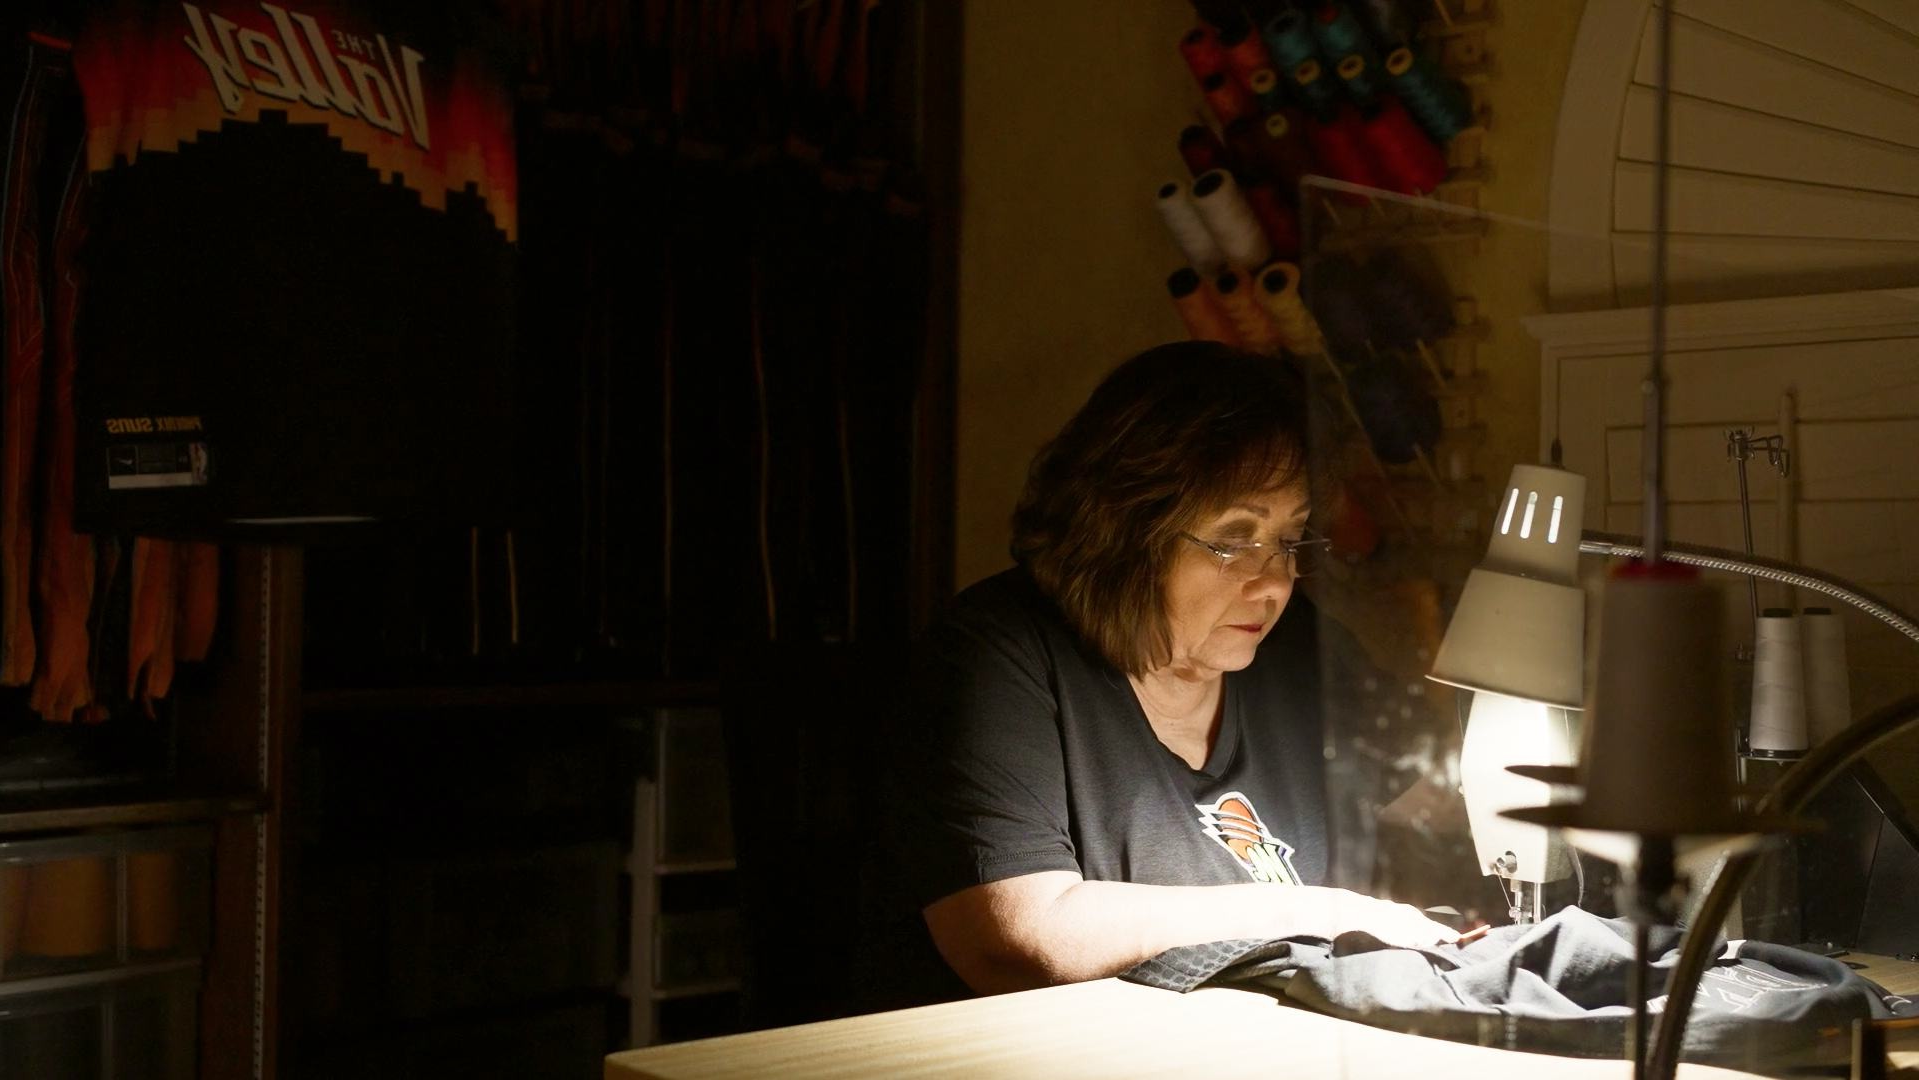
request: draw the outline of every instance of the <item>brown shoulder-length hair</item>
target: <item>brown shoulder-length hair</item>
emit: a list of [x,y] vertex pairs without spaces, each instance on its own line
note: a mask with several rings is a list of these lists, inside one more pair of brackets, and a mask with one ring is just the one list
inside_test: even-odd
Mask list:
[[1196,340],[1158,346],[1125,361],[1102,381],[1082,408],[1035,457],[1014,516],[1011,552],[1081,635],[1117,669],[1135,676],[1171,660],[1171,645],[1163,599],[1164,584],[1182,543],[1179,533],[1249,494],[1292,483],[1305,476],[1308,435],[1304,385],[1287,361]]

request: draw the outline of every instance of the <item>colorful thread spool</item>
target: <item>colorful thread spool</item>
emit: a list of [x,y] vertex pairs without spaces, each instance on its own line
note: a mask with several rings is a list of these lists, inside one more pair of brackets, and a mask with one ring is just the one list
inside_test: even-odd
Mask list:
[[[1320,172],[1339,180],[1369,188],[1384,188],[1379,170],[1368,149],[1364,125],[1357,108],[1346,102],[1328,118],[1308,122],[1308,139]],[[1344,192],[1340,197],[1344,202],[1365,203],[1365,196]]]
[[1214,301],[1210,292],[1202,288],[1202,279],[1196,271],[1188,267],[1173,272],[1167,279],[1167,288],[1176,310],[1192,339],[1214,341],[1237,347],[1243,345],[1230,319]]
[[1301,233],[1296,213],[1271,183],[1260,183],[1243,188],[1243,193],[1268,240],[1272,257],[1287,259],[1297,259],[1301,245]]
[[1215,170],[1195,179],[1192,190],[1192,201],[1200,219],[1216,241],[1230,266],[1247,269],[1261,265],[1270,258],[1271,247],[1259,222],[1230,173],[1224,170]]
[[1442,145],[1450,142],[1461,130],[1472,125],[1474,118],[1464,89],[1445,77],[1428,61],[1406,48],[1399,48],[1388,55],[1385,66],[1388,83],[1427,133]]
[[1355,364],[1373,353],[1372,338],[1375,326],[1372,316],[1368,282],[1355,264],[1343,257],[1320,257],[1313,261],[1310,279],[1304,282],[1304,295],[1331,356]]
[[[1215,237],[1203,220],[1183,181],[1174,180],[1162,184],[1157,193],[1156,204],[1162,219],[1188,263],[1201,274],[1210,277],[1225,267],[1226,257]],[[1204,175],[1219,175],[1222,170],[1214,170]]]
[[1364,28],[1345,4],[1328,1],[1315,12],[1312,27],[1314,37],[1321,57],[1340,58],[1357,53],[1371,66],[1377,66],[1377,56]]
[[1270,114],[1283,108],[1286,103],[1286,95],[1275,71],[1270,66],[1254,71],[1247,82],[1261,111]]
[[1214,279],[1212,293],[1219,301],[1238,334],[1244,347],[1255,351],[1270,352],[1280,347],[1280,335],[1276,323],[1254,297],[1251,289],[1245,287],[1241,275],[1229,269]]
[[1201,88],[1209,107],[1222,126],[1242,117],[1251,115],[1257,110],[1250,90],[1224,72],[1217,72],[1202,79]]
[[1196,123],[1182,130],[1179,141],[1179,152],[1192,176],[1197,176],[1214,169],[1230,168],[1230,160],[1226,148],[1210,128]]
[[1748,752],[1755,757],[1791,758],[1801,756],[1809,746],[1800,627],[1788,608],[1767,608],[1755,621],[1754,672],[1748,734]]
[[1179,41],[1179,50],[1196,80],[1202,81],[1225,70],[1226,64],[1226,54],[1215,30],[1209,26],[1201,25],[1191,29]]
[[1807,607],[1801,615],[1801,636],[1809,742],[1821,743],[1844,731],[1853,721],[1843,619],[1829,607]]
[[1295,191],[1301,178],[1313,172],[1315,164],[1305,127],[1306,121],[1302,111],[1290,107],[1265,117],[1264,124],[1268,159],[1274,174],[1273,178],[1290,191]]
[[1349,98],[1363,106],[1373,103],[1379,92],[1379,86],[1372,67],[1359,54],[1347,54],[1337,65],[1336,72]]
[[1298,94],[1317,117],[1324,118],[1331,115],[1339,103],[1339,92],[1324,79],[1322,67],[1316,59],[1307,59],[1296,66],[1293,75]]
[[1252,75],[1259,70],[1272,67],[1271,58],[1263,40],[1258,34],[1253,33],[1250,24],[1243,22],[1220,35],[1219,40],[1224,49],[1226,70],[1244,85],[1250,88]]
[[1386,186],[1405,194],[1428,194],[1443,183],[1448,173],[1445,156],[1413,119],[1396,96],[1385,94],[1377,99],[1373,113],[1362,122],[1365,142]]
[[1390,252],[1382,252],[1371,260],[1355,279],[1360,285],[1365,304],[1371,314],[1368,324],[1372,345],[1384,349],[1415,347],[1416,343],[1432,341],[1449,331],[1454,324],[1450,297],[1417,274],[1402,260]]
[[1309,22],[1301,12],[1290,8],[1268,20],[1261,29],[1276,71],[1293,72],[1303,61],[1316,58],[1317,48]]
[[1353,368],[1346,376],[1347,388],[1376,455],[1387,464],[1407,464],[1436,447],[1443,426],[1438,403],[1401,365],[1389,359],[1379,358]]
[[1318,325],[1302,300],[1299,291],[1299,268],[1290,262],[1276,262],[1263,269],[1257,277],[1259,300],[1274,318],[1283,345],[1290,351],[1300,355],[1315,355],[1324,351],[1324,344]]

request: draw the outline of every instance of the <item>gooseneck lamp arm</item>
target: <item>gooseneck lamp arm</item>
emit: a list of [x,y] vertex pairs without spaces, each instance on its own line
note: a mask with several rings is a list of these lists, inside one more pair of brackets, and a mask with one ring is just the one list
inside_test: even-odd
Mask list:
[[[1683,1042],[1683,1034],[1704,970],[1716,954],[1717,934],[1710,931],[1724,921],[1762,857],[1761,851],[1746,851],[1726,857],[1709,886],[1670,977],[1666,1007],[1659,1018],[1648,1062],[1648,1076],[1668,1080],[1675,1075]],[[1757,803],[1756,812],[1796,815],[1804,810],[1812,798],[1867,752],[1910,729],[1919,729],[1919,695],[1909,695],[1864,717],[1820,745],[1782,774],[1776,785]]]
[[[1791,563],[1719,548],[1689,544],[1675,545],[1668,543],[1661,553],[1666,561],[1750,576],[1824,594],[1846,602],[1919,644],[1919,621],[1865,590],[1840,579],[1816,573]],[[1640,557],[1646,549],[1638,538],[1587,530],[1581,533],[1580,552],[1625,558]]]

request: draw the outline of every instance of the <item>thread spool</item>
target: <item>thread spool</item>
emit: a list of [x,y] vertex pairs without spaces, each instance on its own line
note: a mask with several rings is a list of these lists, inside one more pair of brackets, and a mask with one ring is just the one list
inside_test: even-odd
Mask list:
[[1297,217],[1292,207],[1283,200],[1274,185],[1263,183],[1249,186],[1243,189],[1243,193],[1269,243],[1271,258],[1296,259],[1300,253],[1301,233]]
[[1262,38],[1252,31],[1251,25],[1242,21],[1236,26],[1219,34],[1219,42],[1223,46],[1226,70],[1242,83],[1250,88],[1252,75],[1259,70],[1272,67],[1271,58]]
[[1806,711],[1809,743],[1821,743],[1845,730],[1853,721],[1843,619],[1828,607],[1807,607],[1800,616]]
[[1230,159],[1235,164],[1231,171],[1247,182],[1274,179],[1272,175],[1273,163],[1265,134],[1263,118],[1241,117],[1223,131]]
[[1208,78],[1225,70],[1226,64],[1226,54],[1215,30],[1209,26],[1201,25],[1191,29],[1180,40],[1179,49],[1195,79],[1202,82]]
[[1243,85],[1223,71],[1208,76],[1201,81],[1201,89],[1209,108],[1222,126],[1255,112],[1255,103],[1249,90]]
[[1445,156],[1413,119],[1395,95],[1381,93],[1375,101],[1374,110],[1363,122],[1365,142],[1387,185],[1403,194],[1422,194],[1432,192],[1445,180],[1448,170]]
[[1415,24],[1398,0],[1363,0],[1357,7],[1357,12],[1376,42],[1386,49],[1409,42],[1412,38],[1415,30]]
[[1431,63],[1407,48],[1393,50],[1387,57],[1385,67],[1388,85],[1402,100],[1423,129],[1441,145],[1447,144],[1462,130],[1474,122],[1469,101],[1463,89],[1440,73]]
[[1229,265],[1249,270],[1264,263],[1270,258],[1271,247],[1255,215],[1229,172],[1215,169],[1196,179],[1192,189],[1192,202],[1207,230],[1212,234]]
[[1254,351],[1269,352],[1276,350],[1280,344],[1278,327],[1270,316],[1256,300],[1238,272],[1229,269],[1214,279],[1212,292],[1231,321],[1244,347]]
[[[1345,102],[1329,118],[1310,120],[1307,126],[1308,139],[1321,172],[1349,183],[1371,188],[1384,188],[1382,177],[1367,148],[1364,124],[1356,108]],[[1359,204],[1365,202],[1364,195],[1341,193],[1341,201]]]
[[1304,61],[1315,58],[1317,50],[1310,25],[1304,15],[1296,9],[1290,9],[1273,17],[1262,26],[1262,32],[1276,71],[1293,72]]
[[1322,353],[1324,346],[1319,327],[1301,298],[1299,291],[1300,274],[1297,266],[1289,262],[1276,262],[1263,269],[1258,277],[1258,293],[1262,304],[1274,318],[1282,344],[1290,351],[1303,356]]
[[1298,95],[1312,111],[1315,117],[1324,118],[1330,116],[1339,101],[1338,91],[1323,78],[1323,70],[1317,59],[1307,59],[1293,68],[1293,76]]
[[1755,621],[1754,670],[1747,751],[1752,757],[1791,758],[1802,756],[1807,748],[1808,735],[1800,627],[1788,608],[1766,608]]
[[1431,451],[1437,444],[1443,426],[1438,403],[1400,364],[1381,358],[1358,366],[1346,375],[1347,388],[1374,451],[1381,460],[1389,464],[1406,464]]
[[81,857],[45,862],[30,867],[21,940],[22,952],[49,958],[73,958],[99,955],[111,948],[115,899],[110,860],[102,857]]
[[1341,3],[1327,2],[1316,11],[1312,24],[1313,34],[1321,56],[1332,58],[1356,54],[1362,57],[1369,66],[1377,66],[1377,57],[1365,30],[1348,7]]
[[1366,304],[1372,313],[1369,323],[1371,341],[1376,347],[1386,349],[1414,347],[1418,343],[1434,340],[1451,330],[1453,314],[1449,297],[1416,274],[1406,262],[1390,252],[1381,252],[1370,261],[1359,276]]
[[1350,260],[1339,257],[1319,258],[1314,262],[1306,296],[1307,304],[1323,337],[1327,349],[1333,356],[1354,363],[1370,355],[1373,328],[1370,316],[1369,284]]
[[1238,333],[1225,313],[1214,301],[1209,291],[1202,288],[1202,279],[1196,271],[1189,267],[1172,272],[1167,281],[1167,288],[1176,310],[1192,339],[1214,341],[1237,347],[1243,346]]
[[1289,191],[1295,191],[1301,179],[1314,171],[1314,160],[1306,132],[1306,123],[1303,111],[1289,107],[1265,117],[1264,123],[1268,161],[1276,181]]
[[1230,160],[1226,148],[1210,128],[1196,123],[1182,130],[1178,146],[1182,158],[1193,177],[1214,169],[1230,167]]
[[[1226,258],[1219,244],[1201,216],[1183,181],[1173,180],[1162,184],[1157,193],[1156,204],[1163,221],[1188,262],[1201,275],[1212,276],[1225,266]],[[1219,172],[1215,169],[1209,176]]]
[[1371,104],[1378,95],[1379,86],[1372,67],[1359,54],[1348,54],[1340,60],[1335,70],[1347,95],[1356,103],[1362,105]]
[[1285,94],[1275,71],[1269,66],[1254,71],[1249,78],[1248,85],[1254,96],[1257,105],[1263,113],[1271,113],[1283,108],[1286,102]]

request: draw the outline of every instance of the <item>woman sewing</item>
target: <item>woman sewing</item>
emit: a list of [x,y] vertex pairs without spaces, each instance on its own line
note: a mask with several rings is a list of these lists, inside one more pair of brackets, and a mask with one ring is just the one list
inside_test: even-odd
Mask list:
[[1151,349],[1118,366],[1035,460],[1013,520],[1013,568],[965,590],[922,643],[909,702],[894,736],[893,796],[885,801],[886,870],[946,968],[976,994],[1111,976],[1170,947],[1226,939],[1369,932],[1395,944],[1431,944],[1454,935],[1413,908],[1322,885],[1328,861],[1315,621],[1294,587],[1325,551],[1309,527],[1304,388],[1285,362],[1193,341]]

